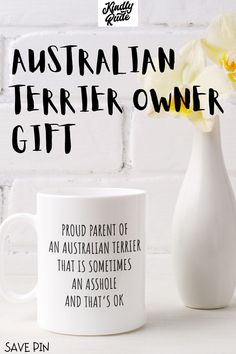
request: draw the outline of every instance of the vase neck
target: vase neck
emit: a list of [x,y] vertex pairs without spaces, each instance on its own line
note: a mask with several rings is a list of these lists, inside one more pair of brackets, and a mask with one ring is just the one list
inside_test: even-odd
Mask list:
[[220,133],[220,125],[219,118],[217,117],[213,119],[215,120],[214,125],[212,131],[208,132],[204,132],[199,129],[200,128],[195,128],[195,131],[193,144],[192,155],[202,155],[206,157],[210,154],[210,156],[217,156],[218,158],[222,158],[221,138]]

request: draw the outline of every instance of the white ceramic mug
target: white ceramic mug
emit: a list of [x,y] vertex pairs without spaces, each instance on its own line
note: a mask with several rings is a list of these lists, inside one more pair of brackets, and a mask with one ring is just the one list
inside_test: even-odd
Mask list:
[[43,192],[37,194],[37,215],[25,214],[16,214],[9,217],[2,224],[0,230],[2,252],[5,237],[9,228],[13,229],[20,223],[29,224],[35,228],[38,236],[38,282],[36,288],[26,294],[17,294],[8,289],[6,285],[3,267],[3,260],[0,269],[0,280],[1,292],[8,300],[23,301],[28,300],[37,295],[38,321],[39,326],[48,330],[59,333],[81,335],[97,335],[112,334],[130,331],[142,326],[145,321],[145,192],[140,190],[111,188],[86,188],[65,194],[60,194]]

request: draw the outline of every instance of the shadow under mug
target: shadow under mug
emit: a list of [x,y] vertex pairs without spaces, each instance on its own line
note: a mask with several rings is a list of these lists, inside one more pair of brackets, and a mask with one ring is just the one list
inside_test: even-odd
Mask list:
[[37,315],[39,327],[58,333],[78,335],[100,335],[121,333],[139,328],[144,324],[145,320],[145,192],[141,190],[113,188],[82,188],[71,193],[59,194],[52,192],[42,192],[37,194],[37,210],[36,215],[26,214],[16,214],[9,217],[3,222],[0,228],[0,243],[2,255],[3,251],[4,241],[10,229],[14,231],[20,223],[32,226],[37,231],[38,247],[38,282],[34,290],[26,294],[17,294],[10,290],[6,284],[2,257],[0,269],[0,287],[2,295],[10,301],[27,301],[37,296]]

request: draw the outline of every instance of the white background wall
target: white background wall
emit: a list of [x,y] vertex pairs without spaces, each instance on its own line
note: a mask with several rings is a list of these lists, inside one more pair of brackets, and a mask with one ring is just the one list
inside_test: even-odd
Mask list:
[[[29,47],[39,50],[51,44],[77,44],[88,49],[91,53],[95,53],[98,47],[108,50],[111,44],[117,44],[124,50],[129,45],[137,44],[142,48],[146,47],[154,53],[158,46],[177,49],[189,40],[200,37],[204,32],[209,21],[217,14],[236,11],[236,2],[232,0],[192,0],[147,0],[140,3],[140,26],[135,29],[120,30],[97,29],[97,0],[50,0],[20,0],[0,0],[0,32],[1,36],[0,75],[1,92],[0,99],[0,180],[1,218],[16,211],[35,211],[35,192],[46,184],[62,186],[66,183],[77,185],[127,186],[132,187],[145,188],[148,193],[148,252],[168,252],[170,248],[170,235],[172,215],[178,192],[190,156],[193,128],[188,122],[174,119],[163,119],[153,120],[143,113],[130,109],[130,93],[135,85],[132,77],[116,83],[121,91],[124,108],[123,116],[117,114],[112,118],[103,112],[96,115],[88,113],[79,119],[79,128],[76,132],[76,138],[73,143],[73,153],[65,156],[59,147],[54,153],[47,155],[43,152],[29,152],[18,155],[11,149],[11,129],[16,123],[13,107],[13,96],[8,88],[9,84],[22,82],[35,83],[39,87],[43,84],[41,75],[28,77],[19,75],[15,78],[10,75],[12,55],[11,48],[18,48],[23,52]],[[236,109],[228,104],[225,108],[225,114],[222,120],[222,131],[223,149],[226,163],[233,185],[236,191]],[[35,252],[35,243],[25,230],[23,237],[8,242],[7,247],[9,252],[28,253]],[[55,87],[75,86],[78,80],[75,75],[68,80],[59,75],[48,79],[48,85]],[[22,123],[39,122],[44,119],[40,113],[32,115],[21,115]],[[108,76],[97,77],[95,83],[107,88]],[[93,85],[95,79],[87,77],[86,82]],[[51,114],[50,119],[55,119]]]

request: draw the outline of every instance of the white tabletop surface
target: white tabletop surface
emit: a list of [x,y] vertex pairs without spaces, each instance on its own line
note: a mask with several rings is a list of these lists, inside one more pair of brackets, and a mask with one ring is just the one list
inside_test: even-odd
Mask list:
[[[150,255],[147,261],[147,323],[142,329],[126,334],[112,336],[90,337],[68,336],[50,333],[39,328],[36,322],[36,303],[22,304],[9,304],[2,300],[0,302],[0,354],[4,353],[6,342],[17,343],[29,342],[29,347],[32,348],[33,342],[49,342],[51,354],[119,354],[140,354],[166,354],[186,354],[236,354],[236,296],[228,308],[217,310],[192,310],[184,307],[178,296],[171,270],[171,260],[169,255]],[[28,277],[17,276],[13,280],[23,286],[31,281]],[[30,353],[34,352],[30,348]]]

